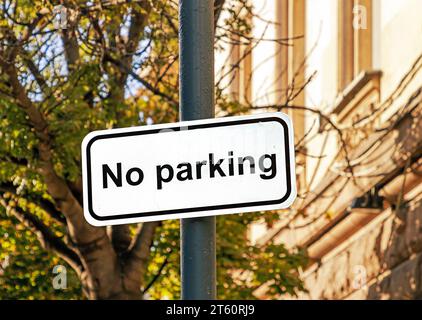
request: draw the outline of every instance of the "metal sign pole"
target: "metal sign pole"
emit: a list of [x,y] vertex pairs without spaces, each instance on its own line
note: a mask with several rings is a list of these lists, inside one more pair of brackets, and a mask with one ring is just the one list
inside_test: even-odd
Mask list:
[[[180,121],[193,120],[214,117],[214,37],[213,0],[179,0],[180,80]],[[216,230],[215,217],[181,219],[181,265],[182,299],[216,299],[216,267],[215,234]]]

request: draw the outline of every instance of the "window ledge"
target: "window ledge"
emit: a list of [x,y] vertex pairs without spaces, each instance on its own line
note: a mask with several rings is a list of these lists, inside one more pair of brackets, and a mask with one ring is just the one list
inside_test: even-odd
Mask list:
[[372,71],[363,71],[340,93],[335,102],[332,111],[332,113],[337,115],[340,121],[350,114],[355,109],[362,104],[362,101],[365,101],[368,96],[376,92],[375,100],[379,98],[380,79],[382,75],[382,72],[378,70],[374,70]]

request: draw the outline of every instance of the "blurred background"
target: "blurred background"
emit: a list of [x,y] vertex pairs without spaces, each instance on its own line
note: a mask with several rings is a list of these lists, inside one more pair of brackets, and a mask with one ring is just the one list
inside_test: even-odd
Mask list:
[[[415,0],[215,0],[215,75],[216,117],[279,111],[289,114],[294,123],[298,196],[292,208],[274,212],[221,216],[217,218],[218,299],[417,299],[422,297],[422,114],[422,24],[418,16],[422,9],[422,1]],[[80,158],[80,144],[84,135],[93,130],[178,121],[178,2],[170,0],[118,0],[88,1],[4,0],[0,8],[0,299],[176,299],[180,297],[179,260],[179,221],[168,221],[96,229],[85,222],[82,214]]]

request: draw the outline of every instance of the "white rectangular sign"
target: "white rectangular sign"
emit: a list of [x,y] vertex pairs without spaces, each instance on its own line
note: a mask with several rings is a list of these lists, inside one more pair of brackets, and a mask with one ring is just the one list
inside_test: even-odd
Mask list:
[[87,220],[90,224],[97,226],[205,216],[279,209],[289,207],[296,196],[293,130],[289,117],[282,113],[268,113],[257,115],[190,121],[177,123],[97,131],[89,133],[84,139],[82,145],[84,213]]

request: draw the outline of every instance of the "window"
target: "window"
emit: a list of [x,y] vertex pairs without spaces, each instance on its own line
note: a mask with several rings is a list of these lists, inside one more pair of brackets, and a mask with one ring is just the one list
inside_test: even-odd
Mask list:
[[[277,0],[275,10],[276,19],[275,34],[277,39],[288,39],[289,46],[281,44],[276,47],[275,81],[276,85],[275,92],[276,92],[275,99],[278,104],[283,104],[289,99],[288,94],[294,97],[293,101],[289,101],[290,105],[305,106],[305,95],[302,87],[305,82],[305,74],[306,44],[305,40],[306,14],[306,0]],[[304,110],[297,110],[288,109],[283,111],[289,114],[293,122],[295,130],[295,140],[298,141],[304,137],[305,129]],[[306,185],[306,175],[303,170],[301,173],[298,166],[297,188],[299,190]],[[302,154],[297,154],[297,161],[304,164],[305,160]]]
[[233,100],[246,104],[251,102],[252,84],[251,78],[252,66],[251,43],[247,39],[243,39],[236,35],[233,35],[231,50],[230,55],[230,64],[233,68],[233,73],[230,80],[230,93]]
[[343,91],[361,72],[372,70],[372,0],[343,0],[339,1],[338,16],[338,87],[339,91]]
[[[276,47],[276,52],[275,57],[276,61],[275,68],[276,71],[275,78],[277,85],[275,89],[275,99],[278,104],[286,100],[287,92],[289,81],[289,48],[287,45],[279,44]],[[280,0],[276,2],[276,14],[275,37],[278,39],[287,39],[289,36],[289,16],[289,0]]]
[[[305,81],[305,20],[306,18],[305,11],[306,0],[277,0],[275,6],[275,13],[276,17],[275,22],[275,34],[277,39],[288,39],[289,46],[284,43],[277,46],[275,58],[276,60],[275,72],[276,94],[275,99],[278,105],[286,102],[289,90],[294,90],[292,95],[290,91],[291,96],[295,96],[294,100],[288,102],[293,105],[304,105],[305,99],[304,92],[301,88]],[[304,131],[304,112],[300,110],[286,110],[293,120],[295,128],[295,134],[297,138],[303,137]]]

